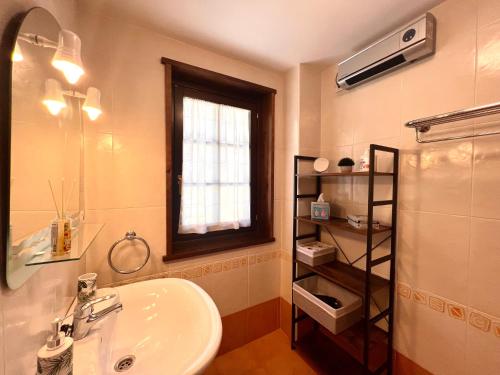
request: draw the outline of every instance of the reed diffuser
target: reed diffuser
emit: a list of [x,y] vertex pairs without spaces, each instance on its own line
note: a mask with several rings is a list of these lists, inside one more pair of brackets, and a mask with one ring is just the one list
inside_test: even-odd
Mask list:
[[61,209],[59,209],[56,197],[52,183],[49,178],[48,182],[57,216],[58,217],[51,222],[51,251],[53,255],[63,255],[71,251],[71,240],[72,236],[71,231],[71,223],[69,217],[66,216],[65,209],[69,204],[74,188],[74,181],[73,181],[67,201],[65,203],[64,190],[64,179],[61,180]]

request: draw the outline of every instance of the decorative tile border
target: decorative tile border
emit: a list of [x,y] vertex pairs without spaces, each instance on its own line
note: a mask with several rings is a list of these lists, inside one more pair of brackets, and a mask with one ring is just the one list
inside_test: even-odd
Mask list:
[[488,318],[474,311],[471,311],[469,317],[469,324],[487,333],[490,329],[491,324],[491,320]]
[[452,303],[448,303],[447,305],[448,315],[452,318],[459,320],[465,321],[466,319],[466,312],[464,307]]
[[433,296],[429,296],[429,306],[430,308],[439,312],[444,313],[446,304],[445,301],[440,298]]
[[439,313],[445,313],[450,318],[462,321],[479,330],[485,333],[493,333],[496,337],[500,338],[500,318],[494,317],[490,315],[447,299],[419,289],[415,289],[403,282],[397,282],[396,289],[398,297],[406,299],[418,304],[423,305]]
[[419,303],[425,305],[427,305],[427,294],[421,291],[415,290],[413,293],[413,298],[414,302]]
[[181,278],[189,280],[197,280],[204,277],[208,277],[209,275],[233,270],[250,266],[255,266],[261,263],[265,263],[273,260],[280,259],[281,252],[277,250],[276,251],[272,251],[242,256],[216,261],[210,263],[193,266],[180,266],[176,268],[172,266],[173,269],[166,272],[159,273],[117,282],[102,286],[105,287],[115,287],[148,280],[163,278]]
[[500,322],[496,322],[494,323],[495,325],[494,332],[496,336],[500,338]]
[[397,294],[402,297],[408,299],[410,298],[412,293],[411,288],[409,285],[402,283],[398,283],[397,288]]

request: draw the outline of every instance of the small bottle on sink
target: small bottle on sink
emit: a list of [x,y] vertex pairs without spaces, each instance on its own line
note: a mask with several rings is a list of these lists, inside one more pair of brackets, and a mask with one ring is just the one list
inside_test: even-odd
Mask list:
[[62,319],[57,318],[51,323],[52,327],[51,335],[48,336],[46,343],[38,352],[37,361],[37,375],[71,375],[73,372],[73,339],[70,337],[66,337],[63,332],[60,331],[62,322]]

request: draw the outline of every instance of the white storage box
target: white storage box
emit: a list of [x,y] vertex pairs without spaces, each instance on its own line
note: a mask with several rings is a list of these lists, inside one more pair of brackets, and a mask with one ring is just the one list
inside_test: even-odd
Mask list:
[[[366,215],[349,215],[347,216],[348,222],[349,224],[355,228],[360,229],[364,229],[368,228],[368,216]],[[374,229],[378,229],[380,228],[380,224],[378,220],[373,220],[372,225]]]
[[[337,334],[353,325],[361,319],[362,315],[362,298],[339,286],[319,276],[315,275],[293,283],[293,302],[301,309],[311,317],[333,333]],[[321,294],[337,298],[342,304],[341,308],[335,309],[319,299],[313,294]]]
[[317,241],[312,242],[302,243],[297,245],[297,260],[302,262],[311,266],[317,266],[321,264],[327,263],[335,260],[336,256],[336,248],[329,244],[324,243]]

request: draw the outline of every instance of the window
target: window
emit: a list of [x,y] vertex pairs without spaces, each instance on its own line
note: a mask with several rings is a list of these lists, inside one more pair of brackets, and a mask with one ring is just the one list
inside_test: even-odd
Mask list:
[[166,81],[167,207],[167,248],[165,260],[176,259],[229,249],[260,244],[273,241],[273,166],[274,90],[268,88],[164,58]]
[[179,177],[181,201],[178,233],[194,233],[203,234],[209,232],[230,229],[237,229],[251,226],[250,193],[250,151],[251,113],[249,109],[236,107],[184,96],[183,101],[182,173]]

